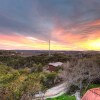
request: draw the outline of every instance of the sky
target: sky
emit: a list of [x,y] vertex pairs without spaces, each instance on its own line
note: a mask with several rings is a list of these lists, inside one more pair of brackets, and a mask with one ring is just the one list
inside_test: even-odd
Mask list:
[[51,40],[51,50],[100,50],[100,0],[0,0],[0,49],[13,50],[13,49],[22,50],[48,50],[49,46],[48,45],[49,40]]

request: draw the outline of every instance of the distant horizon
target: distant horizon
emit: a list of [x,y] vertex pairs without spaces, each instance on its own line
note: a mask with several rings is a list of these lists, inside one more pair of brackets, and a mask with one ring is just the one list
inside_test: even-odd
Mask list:
[[[39,50],[36,50],[32,49],[34,50],[30,49],[26,49],[28,50],[22,49],[0,49],[1,52],[2,50],[9,51],[50,51],[48,50],[41,50],[43,49]],[[100,50],[49,50],[52,51],[98,51],[96,52],[100,51]]]

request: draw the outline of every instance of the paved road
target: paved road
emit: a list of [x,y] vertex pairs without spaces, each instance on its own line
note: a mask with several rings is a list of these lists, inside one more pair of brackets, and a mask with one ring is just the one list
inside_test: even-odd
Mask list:
[[67,91],[67,88],[66,83],[63,83],[59,85],[49,89],[45,92],[45,94],[42,93],[38,94],[35,95],[36,98],[39,98],[44,96],[44,99],[57,97],[63,94]]

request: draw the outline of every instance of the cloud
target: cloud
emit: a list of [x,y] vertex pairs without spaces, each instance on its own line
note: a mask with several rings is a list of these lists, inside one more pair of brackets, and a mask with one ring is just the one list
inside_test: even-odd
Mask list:
[[[83,42],[85,42],[91,39],[92,40],[94,40],[90,42],[96,41],[100,35],[100,0],[53,0],[10,0],[4,1],[6,0],[0,0],[0,40],[2,37],[7,39],[8,41],[17,42],[18,44],[27,44],[31,42],[32,44],[33,45],[34,42],[38,43],[42,42],[44,46],[45,44],[43,43],[48,42],[49,38],[50,39],[58,44],[64,46],[63,48],[68,48],[73,49],[77,48],[78,49],[87,49],[83,46],[77,46],[83,44]],[[18,37],[20,41],[18,43],[17,41],[17,39]],[[47,45],[44,47],[47,48]],[[22,48],[26,48],[28,47],[24,47]],[[34,48],[32,45],[33,50]],[[36,48],[40,48],[38,47],[37,47]]]

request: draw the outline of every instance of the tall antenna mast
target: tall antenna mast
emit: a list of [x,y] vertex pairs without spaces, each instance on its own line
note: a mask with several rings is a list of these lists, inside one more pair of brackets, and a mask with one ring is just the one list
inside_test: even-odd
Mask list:
[[49,42],[49,58],[51,54],[50,49],[50,39]]

